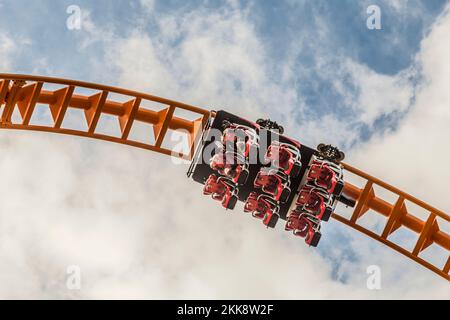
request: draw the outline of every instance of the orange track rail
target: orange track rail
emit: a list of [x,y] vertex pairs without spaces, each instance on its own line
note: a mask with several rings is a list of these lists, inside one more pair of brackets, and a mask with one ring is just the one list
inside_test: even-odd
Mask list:
[[[450,235],[445,231],[440,229],[437,218],[438,217],[450,223],[450,216],[447,214],[402,191],[347,164],[344,165],[345,170],[363,178],[366,182],[364,188],[359,188],[347,182],[346,182],[343,193],[357,201],[356,205],[351,217],[348,219],[336,213],[333,214],[333,218],[355,229],[401,253],[443,277],[448,280],[450,280],[449,272],[450,268],[450,255],[448,255],[446,263],[442,266],[438,266],[426,259],[420,256],[420,253],[433,244],[438,245],[450,252]],[[370,210],[388,218],[381,235],[374,232],[362,226],[357,223],[360,218]],[[419,235],[413,249],[409,250],[396,243],[389,240],[389,236],[402,227],[405,227]],[[391,203],[381,198],[376,196],[374,186],[377,186],[394,194],[398,197],[395,203]],[[406,200],[422,208],[429,213],[426,220],[422,220],[407,209]]]
[[[124,89],[84,82],[53,78],[7,74],[0,74],[0,105],[5,105],[1,115],[0,128],[43,131],[81,136],[125,144],[169,155],[180,157],[189,160],[193,155],[196,141],[203,129],[210,115],[210,112],[197,107],[150,95]],[[184,130],[188,136],[190,151],[182,154],[174,154],[170,149],[162,147],[164,139],[169,130]],[[66,129],[61,127],[68,108],[80,109],[84,110],[88,130],[80,130]],[[96,133],[97,125],[102,114],[106,114],[116,116],[121,130],[121,136],[117,137]],[[154,138],[154,144],[140,142],[129,139],[130,132],[136,121],[145,123],[153,126]],[[43,107],[41,105],[49,107],[54,122],[52,126],[34,125],[29,123],[36,106]],[[174,115],[177,109],[187,111],[197,115],[196,119],[190,120]],[[140,107],[148,101],[166,106],[161,110],[152,110]],[[120,102],[107,98],[112,93],[126,96],[130,99],[125,102]],[[88,96],[74,93],[76,88],[95,90],[95,94]],[[22,119],[19,123],[12,123],[12,115],[16,107],[18,108]],[[60,90],[43,90],[44,84],[51,84],[64,85]]]
[[[31,130],[67,134],[104,140],[124,144],[190,160],[193,156],[196,144],[212,112],[182,103],[146,94],[114,87],[84,82],[54,78],[9,74],[0,74],[0,106],[5,107],[1,111],[0,128],[9,129]],[[432,207],[413,197],[351,166],[344,164],[346,170],[366,180],[365,187],[359,188],[346,181],[344,193],[358,202],[350,219],[336,213],[332,217],[401,253],[450,281],[450,255],[444,266],[437,266],[420,256],[421,252],[434,243],[450,252],[450,235],[439,228],[437,216],[450,223],[449,215]],[[162,146],[168,130],[178,131],[183,130],[188,136],[188,153],[178,153]],[[383,231],[380,235],[358,224],[358,219],[362,217],[370,209],[388,218]],[[390,235],[403,226],[417,233],[418,239],[413,249],[408,250],[388,239]],[[84,110],[87,130],[68,129],[61,127],[68,108]],[[97,125],[102,114],[116,116],[121,130],[120,137],[96,133]],[[129,138],[130,132],[137,121],[153,126],[154,143],[146,143],[135,141]],[[30,124],[31,118],[37,107],[41,108],[48,107],[54,121],[52,126]],[[405,201],[410,201],[430,212],[425,222],[411,214],[406,208]],[[394,205],[376,196],[374,190],[374,184],[399,196]],[[146,101],[154,102],[166,106],[159,111],[141,107]],[[193,120],[174,114],[180,109],[196,115]],[[109,98],[111,93],[127,96],[129,100],[121,102]],[[95,90],[93,95],[74,94],[77,88]],[[12,122],[12,115],[17,107],[22,120],[17,123]],[[56,90],[44,89],[47,84],[63,86]]]

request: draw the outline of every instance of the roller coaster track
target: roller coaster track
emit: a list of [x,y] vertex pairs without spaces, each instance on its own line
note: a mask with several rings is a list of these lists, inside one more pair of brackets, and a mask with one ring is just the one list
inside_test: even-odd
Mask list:
[[[202,130],[211,112],[190,105],[150,95],[123,89],[77,81],[43,77],[0,74],[0,105],[5,105],[1,114],[0,127],[6,129],[34,130],[74,135],[120,143],[186,159],[191,159],[194,151],[195,139]],[[182,131],[188,136],[190,147],[189,152],[175,154],[168,148],[163,147],[164,138],[169,130]],[[87,130],[78,130],[62,128],[63,121],[69,108],[83,109],[87,125]],[[100,117],[105,114],[117,117],[120,127],[121,133],[120,137],[107,135],[96,132]],[[132,140],[129,136],[133,126],[137,122],[153,126],[154,143],[146,143]],[[29,123],[37,107],[49,107],[53,121],[53,126],[35,125]],[[191,113],[197,116],[191,120],[176,115],[178,110]],[[109,99],[109,95],[119,95],[129,98],[127,102],[120,102]],[[21,119],[20,123],[13,123],[12,116],[16,106],[20,113]],[[94,94],[90,95],[76,94],[76,89],[95,90]],[[46,84],[63,86],[57,90],[44,90]],[[162,110],[153,110],[142,106],[149,103]]]
[[[54,78],[11,74],[0,74],[0,128],[50,132],[92,138],[119,143],[189,160],[193,157],[197,142],[212,112],[190,105],[130,90],[84,82]],[[349,165],[344,164],[344,169],[365,182],[361,188],[349,182],[345,182],[344,193],[357,202],[350,218],[335,212],[332,217],[344,224],[384,244],[450,281],[450,234],[439,227],[440,220],[450,223],[449,215],[396,188]],[[179,131],[185,133],[189,145],[186,152],[174,152],[168,147],[164,147],[164,142],[169,131]],[[62,126],[67,113],[71,109],[83,110],[87,129],[69,129]],[[96,132],[102,115],[116,116],[120,129],[120,136],[114,136]],[[130,138],[130,133],[137,122],[152,126],[154,138],[152,142],[140,142]],[[363,226],[357,222],[365,215],[374,213],[385,217],[386,221],[381,234]],[[417,240],[410,250],[404,244],[391,241],[388,237],[403,227],[417,234]],[[438,245],[446,251],[446,261],[441,266],[420,254],[432,244]],[[34,113],[41,108],[48,108],[53,121],[52,125],[33,124],[31,120]],[[395,195],[396,199],[393,203],[375,194],[375,187]],[[425,219],[417,217],[408,207],[409,202],[428,213]],[[14,121],[13,112],[20,114],[19,121]],[[148,103],[159,106],[157,108],[147,108]],[[118,95],[126,99],[114,99]],[[93,94],[86,94],[87,90]]]

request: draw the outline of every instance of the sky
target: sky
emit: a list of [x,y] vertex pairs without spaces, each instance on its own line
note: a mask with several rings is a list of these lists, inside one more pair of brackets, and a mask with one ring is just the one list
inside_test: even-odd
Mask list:
[[[445,192],[450,171],[444,160],[448,155],[450,108],[450,40],[450,3],[437,0],[304,1],[300,0],[272,1],[165,1],[151,0],[107,1],[0,0],[0,72],[46,75],[125,87],[215,110],[224,109],[250,119],[269,117],[283,124],[288,134],[310,147],[322,142],[337,144],[347,153],[347,162],[402,189],[446,212],[450,211],[450,201]],[[1,131],[0,136],[0,167],[3,177],[0,184],[0,298],[77,299],[131,298],[146,299],[160,298],[369,299],[394,298],[450,299],[450,289],[443,279],[406,258],[332,220],[323,226],[323,236],[317,249],[308,248],[279,225],[275,230],[267,230],[257,221],[237,210],[225,213],[217,203],[201,195],[202,187],[185,178],[186,166],[174,163],[164,156],[120,145],[43,133]],[[367,7],[377,5],[381,13],[381,29],[369,29]],[[374,290],[367,286],[369,266],[377,266],[381,272],[381,287]],[[72,265],[81,271],[81,287],[74,289],[66,284]],[[73,5],[81,10],[80,30],[69,26]],[[431,247],[429,254],[443,261],[446,252]],[[401,231],[397,239],[412,239],[406,231]],[[366,223],[376,226],[378,222],[369,216]]]

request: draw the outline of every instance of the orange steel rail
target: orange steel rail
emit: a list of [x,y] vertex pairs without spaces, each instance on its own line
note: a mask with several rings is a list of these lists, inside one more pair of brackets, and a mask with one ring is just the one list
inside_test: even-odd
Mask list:
[[[0,107],[4,107],[0,112],[0,128],[42,131],[87,137],[124,144],[190,160],[194,154],[196,144],[202,133],[208,120],[214,113],[197,107],[151,95],[114,87],[78,81],[46,77],[9,74],[0,74]],[[449,281],[450,255],[444,266],[437,266],[420,256],[421,252],[434,243],[450,252],[450,235],[439,228],[437,216],[450,223],[449,215],[432,207],[421,201],[345,163],[344,169],[366,180],[366,185],[362,189],[346,182],[344,192],[347,196],[357,201],[356,206],[350,219],[336,213],[332,217],[399,252],[443,277]],[[178,153],[162,146],[168,130],[183,131],[188,135],[188,153]],[[383,231],[380,235],[358,224],[358,219],[362,217],[370,209],[388,218]],[[403,226],[417,233],[418,239],[413,249],[408,250],[389,240],[389,236]],[[67,111],[71,108],[84,110],[87,129],[83,130],[61,128]],[[116,116],[121,130],[120,137],[96,133],[97,125],[102,114]],[[129,138],[130,132],[136,122],[142,122],[153,126],[154,143],[146,143],[135,141]],[[52,126],[29,124],[35,108],[49,107],[53,122]],[[405,201],[414,203],[429,212],[428,218],[424,221],[411,214],[406,208]],[[375,195],[374,185],[398,195],[396,203],[392,204]],[[142,107],[146,100],[166,106],[161,110],[153,110]],[[196,114],[193,121],[174,114],[179,109]],[[108,98],[111,93],[128,96],[129,100],[121,102]],[[74,94],[77,88],[95,90],[93,95]],[[18,123],[13,123],[12,116],[17,107],[21,118]],[[56,90],[44,90],[46,84],[55,84],[63,87]]]
[[[4,105],[0,120],[0,128],[43,131],[81,136],[109,141],[124,144],[186,159],[188,160],[192,158],[196,143],[210,115],[210,111],[193,106],[151,95],[114,87],[84,82],[54,78],[23,75],[5,74],[0,74],[0,106]],[[162,146],[169,129],[176,131],[182,130],[188,135],[189,152],[181,153],[174,153],[168,148]],[[87,125],[87,130],[66,129],[61,127],[68,108],[83,109]],[[122,136],[118,137],[97,133],[96,129],[100,118],[102,114],[112,115],[117,117]],[[154,134],[154,143],[145,143],[133,140],[128,137],[136,121],[152,125]],[[36,108],[49,107],[53,120],[53,126],[47,126],[30,124],[31,117]],[[152,110],[141,107],[147,101],[153,102],[166,106],[161,110]],[[178,108],[196,115],[195,119],[190,120],[174,114]],[[111,93],[128,96],[129,100],[125,102],[120,102],[107,98]],[[22,119],[19,123],[13,123],[12,114],[17,106]],[[77,88],[87,89],[96,91],[93,95],[74,94]],[[45,84],[51,84],[64,85],[60,90],[44,90]]]
[[[336,213],[333,214],[333,218],[357,230],[399,252],[448,280],[450,280],[449,272],[450,268],[450,255],[448,255],[446,263],[442,266],[438,266],[430,261],[420,256],[420,253],[433,244],[438,245],[450,252],[450,235],[445,231],[440,229],[437,218],[438,217],[450,223],[450,216],[443,212],[404,192],[345,163],[344,166],[345,170],[365,179],[366,182],[363,188],[359,188],[347,182],[344,187],[344,194],[358,201],[357,202],[351,217],[348,219]],[[359,219],[370,210],[384,216],[388,219],[387,220],[381,235],[363,227],[357,223]],[[418,234],[418,237],[413,249],[409,250],[389,240],[389,236],[401,227],[405,227]],[[428,219],[422,220],[412,214],[407,208],[406,201],[413,203],[428,212]],[[387,190],[396,195],[397,199],[395,203],[391,203],[375,195],[374,186]]]

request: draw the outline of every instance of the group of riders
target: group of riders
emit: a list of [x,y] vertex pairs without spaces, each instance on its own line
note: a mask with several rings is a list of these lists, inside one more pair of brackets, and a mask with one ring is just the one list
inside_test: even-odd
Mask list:
[[[311,246],[317,246],[321,236],[320,229],[321,221],[328,221],[334,209],[337,200],[343,188],[343,181],[342,168],[339,162],[343,157],[343,153],[329,154],[337,150],[321,144],[309,164],[306,165],[303,181],[297,197],[286,218],[285,230],[291,231],[297,236],[304,238],[306,243]],[[302,168],[300,144],[292,139],[282,143],[276,139],[271,142],[260,162],[260,168],[253,181],[253,191],[249,193],[244,205],[244,211],[261,220],[268,227],[274,228],[279,218],[280,205],[295,197],[291,189],[291,179],[298,178]],[[220,201],[225,209],[233,209],[238,201],[239,187],[247,183],[249,177],[250,155],[254,152],[258,152],[259,144],[259,137],[254,128],[243,125],[226,122],[221,139],[219,149],[210,160],[210,167],[214,172],[208,178],[204,187],[204,195],[210,195],[216,200]]]

